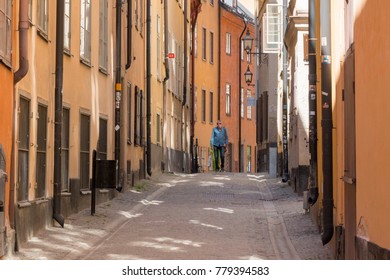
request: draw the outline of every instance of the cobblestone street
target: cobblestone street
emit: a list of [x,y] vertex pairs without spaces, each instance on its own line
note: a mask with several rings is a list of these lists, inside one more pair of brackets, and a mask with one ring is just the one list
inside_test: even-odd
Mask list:
[[55,226],[42,231],[28,242],[20,246],[20,251],[6,258],[11,259],[187,259],[327,259],[331,259],[330,247],[322,247],[320,234],[312,222],[310,216],[302,207],[302,198],[296,195],[289,186],[278,179],[271,179],[261,174],[210,173],[189,175],[181,174],[167,174],[139,182],[133,189],[121,193],[112,201],[98,205],[94,216],[90,216],[90,208],[66,218],[64,228]]

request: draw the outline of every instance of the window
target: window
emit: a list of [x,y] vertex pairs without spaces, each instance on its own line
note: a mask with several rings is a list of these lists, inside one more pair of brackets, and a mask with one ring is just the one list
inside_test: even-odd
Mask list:
[[206,91],[204,90],[202,90],[202,122],[206,122]]
[[207,41],[206,34],[206,28],[203,27],[202,30],[202,59],[205,60],[206,60],[206,39]]
[[69,141],[70,119],[70,110],[67,108],[63,108],[62,127],[62,132],[61,137],[62,135],[61,144],[62,147],[61,152],[61,165],[62,187],[62,191],[69,191],[69,147],[70,149]]
[[135,115],[134,134],[134,141],[135,145],[139,145],[140,146],[142,145],[141,140],[142,142],[142,127],[141,129],[142,123],[142,97],[141,95],[142,93],[136,85],[135,90],[135,111],[134,109]]
[[40,34],[47,38],[48,34],[48,0],[38,0],[38,7],[37,5],[38,11],[38,30]]
[[279,51],[281,46],[282,28],[282,19],[281,6],[276,4],[267,4],[266,13],[263,18],[263,25],[264,29],[263,36],[264,36],[263,41],[263,49],[265,53],[274,53]]
[[160,143],[161,139],[161,118],[159,113],[157,113],[156,118],[156,142],[159,143]]
[[138,24],[139,14],[138,1],[140,0],[135,0],[135,8],[134,6],[135,14],[135,20],[134,18],[135,23],[135,27],[138,31],[138,26],[139,26]]
[[251,172],[251,146],[247,146],[247,169],[246,167],[247,171],[246,169],[247,172]]
[[70,53],[70,45],[71,27],[71,0],[65,0],[65,5],[64,24],[64,50]]
[[214,33],[212,32],[210,32],[210,63],[214,63]]
[[131,101],[132,97],[131,92],[131,85],[132,84],[128,83],[127,88],[127,143],[129,144],[133,143],[131,141]]
[[209,122],[212,123],[213,123],[213,92],[210,92],[210,100],[209,105],[210,103],[209,115],[210,113],[209,118]]
[[98,150],[99,159],[106,160],[107,158],[107,119],[101,118],[99,118],[99,137],[97,150]]
[[230,115],[231,113],[231,86],[232,85],[228,84],[226,86],[226,115]]
[[231,35],[230,33],[226,33],[226,54],[231,54]]
[[47,107],[40,104],[38,105],[37,126],[37,144],[36,167],[36,181],[37,185],[35,191],[35,198],[40,198],[45,197],[46,187],[46,160],[47,138]]
[[28,200],[29,178],[29,157],[30,137],[30,101],[22,97],[21,96],[19,107],[19,119],[18,152],[18,160],[17,195],[18,201],[24,201]]
[[28,7],[28,18],[30,23],[32,23],[32,11],[33,7],[32,7],[33,5],[32,0],[29,0]]
[[139,5],[140,9],[139,8],[140,12],[139,15],[140,21],[140,32],[142,35],[143,29],[143,0],[140,0],[140,7]]
[[198,28],[197,28],[198,26],[196,22],[194,32],[195,41],[194,44],[194,56],[197,57],[197,50],[198,38],[197,34]]
[[12,46],[12,36],[11,38],[12,30],[12,7],[11,0],[2,0],[0,3],[0,62],[1,60],[10,65],[11,64],[12,54],[11,50]]
[[81,0],[81,12],[80,33],[80,56],[81,60],[85,62],[90,63],[91,55],[91,47],[90,43],[91,39],[91,24],[90,26],[91,5],[90,0]]
[[244,88],[241,88],[240,95],[240,114],[241,118],[244,118]]
[[80,117],[80,158],[79,162],[80,166],[80,188],[89,189],[90,186],[89,181],[90,159],[90,116],[85,114],[81,114]]
[[252,109],[251,105],[253,105],[249,103],[249,101],[251,98],[251,90],[248,89],[247,92],[247,119],[252,119],[252,115],[251,112],[252,114],[251,107]]
[[244,58],[244,53],[246,53],[246,51],[244,49],[244,43],[242,39],[241,42],[241,57],[240,57],[243,62]]
[[157,79],[160,80],[161,80],[161,22],[160,15],[157,15],[157,49],[156,47],[157,53]]
[[100,0],[100,7],[99,28],[99,66],[101,70],[107,71],[108,59],[108,0]]

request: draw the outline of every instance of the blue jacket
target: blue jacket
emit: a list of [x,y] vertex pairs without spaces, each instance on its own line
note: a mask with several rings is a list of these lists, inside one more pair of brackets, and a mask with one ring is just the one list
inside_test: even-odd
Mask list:
[[224,145],[224,144],[228,145],[228,136],[227,131],[224,126],[220,129],[217,128],[219,127],[214,127],[212,130],[212,132],[210,142],[211,146],[218,146],[220,147]]

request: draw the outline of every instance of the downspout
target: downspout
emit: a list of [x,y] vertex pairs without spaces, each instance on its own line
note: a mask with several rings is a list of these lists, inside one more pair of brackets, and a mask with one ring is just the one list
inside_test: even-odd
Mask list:
[[[147,109],[147,137],[147,172],[150,177],[152,175],[151,164],[151,6],[151,0],[147,0],[147,10],[146,8],[147,17],[146,21],[147,27],[147,39],[146,56],[147,86]],[[167,40],[167,38],[164,39]]]
[[220,101],[221,99],[221,62],[220,64],[221,57],[221,7],[222,6],[218,5],[218,49],[218,89],[217,108],[217,120],[221,120],[221,114],[220,116],[221,107],[220,109],[221,105]]
[[19,21],[19,69],[15,72],[14,77],[14,84],[18,83],[23,77],[27,74],[29,66],[28,57],[28,35],[27,33],[29,28],[28,13],[28,0],[20,0]]
[[[182,110],[181,115],[182,119],[181,128],[181,149],[183,152],[183,159],[185,163],[185,151],[183,145],[184,142],[185,132],[183,131],[184,127],[183,126],[185,118],[184,116],[185,112],[185,110],[184,106],[186,105],[187,99],[187,69],[188,65],[187,61],[188,51],[187,52],[188,44],[188,26],[187,22],[188,16],[187,17],[188,10],[187,6],[188,4],[187,0],[184,0],[184,31],[183,29],[184,35],[184,63],[183,68],[184,66],[183,85],[183,91]],[[185,170],[184,168],[183,171]]]
[[[25,77],[28,71],[29,66],[28,55],[28,31],[29,27],[28,16],[28,0],[20,0],[19,5],[19,65],[19,69],[15,72],[13,81],[15,86],[22,78]],[[15,193],[16,179],[13,171],[15,166],[14,153],[14,149],[16,141],[16,134],[15,129],[16,125],[15,121],[15,117],[13,114],[12,127],[12,140],[10,171],[10,194],[9,213],[10,225],[12,229],[15,229]],[[16,108],[16,101],[14,97],[14,108]]]
[[239,38],[239,44],[238,42],[239,50],[239,55],[238,60],[239,64],[238,66],[239,72],[239,76],[238,87],[239,85],[238,94],[238,123],[238,149],[239,155],[238,153],[239,161],[239,172],[241,172],[242,158],[241,160],[242,155],[241,146],[241,98],[242,76],[241,78],[242,72],[242,64],[241,60],[242,52],[241,44],[242,40],[242,37],[247,28],[247,22],[243,16],[244,28]]
[[132,55],[131,51],[132,49],[132,0],[128,0],[128,6],[127,4],[128,10],[128,14],[127,21],[128,19],[127,26],[128,24],[127,37],[127,62],[125,68],[127,71],[130,67],[132,62]]
[[121,24],[122,18],[121,16],[122,0],[117,0],[116,3],[116,60],[115,93],[115,150],[116,172],[116,178],[117,190],[120,191],[122,190],[120,179],[119,164],[120,166],[120,107],[122,91],[121,84]]
[[309,141],[310,163],[309,190],[309,195],[308,202],[310,205],[314,205],[318,198],[318,186],[317,179],[318,181],[317,160],[317,90],[316,86],[317,82],[316,59],[316,44],[317,40],[316,27],[316,0],[309,0],[309,35],[308,44],[309,66],[309,94],[308,98],[309,102]]
[[[286,183],[289,179],[288,158],[287,125],[287,88],[287,49],[285,44],[283,44],[283,72],[282,70],[283,76],[283,97],[282,101],[283,111],[282,117],[283,125],[283,133],[282,131],[283,137],[283,176],[282,181]],[[284,37],[287,27],[287,0],[283,0],[283,35]]]
[[322,242],[324,246],[326,244],[332,239],[333,233],[333,172],[332,168],[333,158],[332,154],[333,150],[332,145],[332,131],[333,127],[332,122],[332,92],[331,69],[331,40],[330,17],[330,0],[323,0],[320,2],[321,18],[321,66],[321,75],[322,93],[321,97],[322,117],[322,134],[323,140],[322,144],[323,152],[323,226]]
[[164,39],[165,37],[164,44],[164,55],[165,73],[165,77],[163,81],[163,124],[162,147],[162,167],[163,171],[168,167],[164,166],[166,165],[166,140],[165,142],[166,136],[167,123],[166,118],[166,106],[167,84],[168,79],[169,81],[170,75],[168,53],[169,52],[168,47],[168,40],[169,36],[168,21],[169,23],[168,16],[168,1],[164,1]]
[[61,206],[61,192],[62,186],[61,169],[61,152],[62,144],[61,146],[62,130],[62,101],[63,79],[63,58],[64,36],[64,6],[65,8],[64,0],[58,0],[57,3],[56,28],[56,60],[55,83],[55,120],[54,159],[54,189],[53,212],[53,218],[64,228],[64,217],[60,214]]
[[187,0],[184,0],[184,68],[183,87],[183,95],[182,106],[185,106],[187,99],[187,58],[188,54],[187,50],[188,46],[187,19],[187,15],[188,11],[187,6]]
[[194,130],[195,124],[195,112],[194,108],[195,102],[195,48],[195,30],[197,18],[199,13],[200,13],[202,4],[200,0],[191,0],[191,22],[192,44],[192,48],[191,59],[192,63],[191,68],[191,119],[190,142],[190,146],[191,168],[191,173],[198,173],[197,159],[195,156],[195,145],[194,134],[195,128]]

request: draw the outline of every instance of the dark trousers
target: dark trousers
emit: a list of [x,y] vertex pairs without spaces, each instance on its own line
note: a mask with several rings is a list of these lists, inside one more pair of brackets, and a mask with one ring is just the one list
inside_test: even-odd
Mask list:
[[[214,156],[216,169],[217,171],[221,168],[222,169],[224,169],[224,147],[222,146],[214,146]],[[220,160],[221,165],[219,165],[219,158]]]

